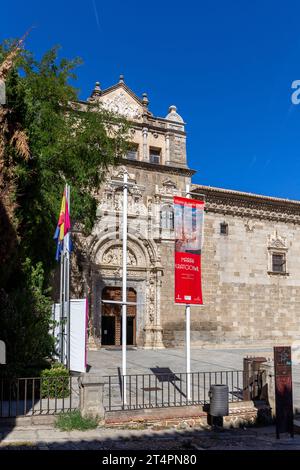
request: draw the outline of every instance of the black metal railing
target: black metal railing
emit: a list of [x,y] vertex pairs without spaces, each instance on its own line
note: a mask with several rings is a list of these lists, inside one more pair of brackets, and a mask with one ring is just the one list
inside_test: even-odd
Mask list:
[[[124,377],[120,375],[110,376],[105,376],[104,399],[104,406],[106,411],[127,410],[181,406],[194,405],[204,405],[209,402],[209,394],[210,386],[216,384],[223,384],[228,386],[229,390],[229,401],[232,402],[243,400],[243,371],[237,370],[209,372],[173,373],[168,368],[168,372],[158,370],[151,374],[142,374],[128,375]],[[188,375],[190,383],[190,400],[188,397]],[[126,387],[126,402],[125,400],[124,387]]]
[[0,379],[0,418],[9,417],[54,414],[70,411],[78,408],[79,402],[79,394],[77,377],[35,377],[31,378]]

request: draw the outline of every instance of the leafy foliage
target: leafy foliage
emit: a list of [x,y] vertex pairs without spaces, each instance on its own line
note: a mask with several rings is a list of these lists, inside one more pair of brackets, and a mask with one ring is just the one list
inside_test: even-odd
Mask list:
[[[51,300],[47,291],[44,290],[44,271],[40,261],[36,266],[32,266],[30,259],[28,257],[16,274],[15,280],[16,284],[15,288],[7,293],[2,288],[0,291],[0,297],[1,313],[0,317],[1,333],[1,339],[4,340],[7,346],[7,361],[10,375],[21,376],[29,376],[36,375],[40,367],[45,367],[45,363],[44,358],[52,354],[54,346],[53,338],[48,334],[51,321]],[[4,367],[2,372],[7,371]]]
[[69,372],[62,363],[53,363],[50,369],[44,369],[41,373],[41,394],[42,398],[64,398],[68,397],[70,393],[69,380]]
[[96,419],[89,417],[82,417],[79,410],[75,410],[67,413],[61,413],[58,417],[55,426],[62,431],[80,430],[83,431],[91,429],[95,429],[98,425],[98,421]]
[[7,104],[0,117],[1,176],[0,181],[0,228],[1,241],[0,260],[0,324],[1,338],[7,342],[7,352],[11,370],[22,364],[28,366],[52,355],[53,347],[47,331],[50,321],[49,279],[55,266],[55,245],[53,238],[59,212],[63,189],[66,182],[70,184],[72,193],[71,206],[72,220],[81,224],[87,233],[93,227],[96,211],[96,201],[94,196],[100,185],[108,165],[115,164],[127,148],[128,123],[119,117],[92,104],[78,101],[78,91],[69,83],[76,78],[74,69],[82,62],[78,59],[70,60],[58,59],[58,47],[53,47],[38,62],[30,52],[14,48],[5,42],[0,48],[0,64],[6,62],[5,74],[7,95]]

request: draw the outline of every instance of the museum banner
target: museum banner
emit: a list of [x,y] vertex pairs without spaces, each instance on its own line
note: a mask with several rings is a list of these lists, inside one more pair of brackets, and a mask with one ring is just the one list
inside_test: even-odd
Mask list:
[[186,304],[190,305],[195,304],[203,304],[202,296],[201,275],[201,254],[203,235],[204,205],[204,201],[197,200],[179,197],[174,197],[175,249],[175,303]]

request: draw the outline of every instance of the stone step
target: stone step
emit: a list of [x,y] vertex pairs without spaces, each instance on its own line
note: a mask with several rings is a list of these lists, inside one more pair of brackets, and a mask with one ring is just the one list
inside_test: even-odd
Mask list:
[[300,417],[299,415],[295,417],[293,422],[294,424],[294,432],[298,434],[300,434]]

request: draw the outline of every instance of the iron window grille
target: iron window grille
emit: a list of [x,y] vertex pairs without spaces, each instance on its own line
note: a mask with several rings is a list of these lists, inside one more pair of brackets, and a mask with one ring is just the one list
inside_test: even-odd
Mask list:
[[272,253],[272,271],[278,273],[286,273],[286,258],[285,253]]
[[220,225],[220,234],[223,235],[228,235],[228,224],[226,222],[222,222]]
[[161,156],[161,150],[159,149],[150,148],[150,155],[149,157],[150,163],[156,164],[160,164]]
[[138,147],[133,147],[127,151],[127,159],[132,160],[137,160],[138,158]]

